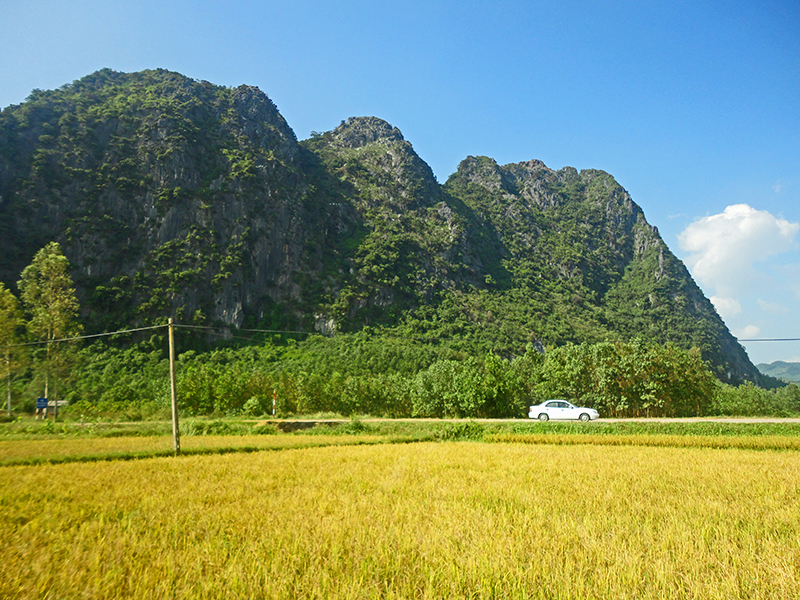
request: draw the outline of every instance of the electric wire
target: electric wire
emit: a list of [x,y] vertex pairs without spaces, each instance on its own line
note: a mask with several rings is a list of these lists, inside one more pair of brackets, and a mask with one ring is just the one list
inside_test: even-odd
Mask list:
[[[241,332],[272,333],[305,335],[312,335],[319,332],[292,331],[286,330],[249,329],[241,328],[235,330]],[[173,324],[177,328],[213,331],[230,331],[222,327],[199,326],[185,325],[179,324]]]
[[[227,340],[240,340],[249,342],[258,341],[253,336],[249,337],[234,335],[230,330],[223,327],[216,328],[207,326],[197,326],[174,324],[174,327],[178,329],[185,329],[197,331],[205,331],[212,335],[218,336]],[[270,330],[248,329],[237,329],[236,332],[246,332],[261,333],[278,334],[301,335],[313,335],[319,332],[290,331],[288,330]]]
[[[23,347],[56,343],[60,343],[118,335],[165,328],[170,324],[162,324],[145,327],[64,338],[52,340],[38,341],[2,346],[0,349]],[[173,323],[175,328],[209,332],[214,335],[222,336],[228,339],[236,339],[248,341],[253,341],[251,337],[238,336],[231,333],[229,329],[217,327],[185,325]],[[239,332],[298,335],[312,335],[319,334],[319,332],[293,331],[286,330],[241,328],[235,330]],[[737,339],[738,342],[789,342],[800,341],[800,338],[750,338],[746,339]],[[419,339],[432,340],[419,336],[404,336]],[[435,340],[443,339],[436,336]]]
[[760,338],[756,339],[739,339],[736,341],[743,342],[783,342],[796,341],[800,341],[800,338]]
[[2,349],[20,347],[58,343],[103,337],[142,331],[158,329],[168,327],[168,323],[162,325],[158,325],[139,328],[94,334],[51,340],[46,340],[9,345],[1,347]]

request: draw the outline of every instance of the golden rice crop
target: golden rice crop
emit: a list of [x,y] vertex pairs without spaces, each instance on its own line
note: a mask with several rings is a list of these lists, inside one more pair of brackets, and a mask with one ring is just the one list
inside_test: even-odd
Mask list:
[[[94,460],[106,458],[134,458],[173,453],[172,436],[153,436],[149,437],[76,438],[61,438],[57,439],[0,441],[0,466],[31,463]],[[379,436],[322,436],[275,435],[209,436],[182,436],[180,443],[183,452],[188,453],[205,451],[245,449],[277,449],[380,442],[386,439]]]
[[792,452],[618,446],[493,444],[465,442],[316,448],[275,452],[0,468],[1,598],[631,598],[776,599],[800,597],[800,455]]
[[631,435],[555,434],[497,434],[486,436],[486,441],[534,444],[561,444],[622,445],[667,447],[728,448],[763,450],[800,450],[800,437],[794,436],[764,435],[744,435],[730,436],[708,435],[652,435],[636,433]]

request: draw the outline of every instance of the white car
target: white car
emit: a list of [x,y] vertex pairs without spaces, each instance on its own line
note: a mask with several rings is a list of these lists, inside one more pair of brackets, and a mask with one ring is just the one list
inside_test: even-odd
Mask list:
[[538,418],[540,421],[557,420],[579,420],[585,422],[599,418],[599,412],[593,409],[582,407],[577,407],[566,400],[552,399],[544,402],[538,405],[530,406],[528,417],[532,419]]

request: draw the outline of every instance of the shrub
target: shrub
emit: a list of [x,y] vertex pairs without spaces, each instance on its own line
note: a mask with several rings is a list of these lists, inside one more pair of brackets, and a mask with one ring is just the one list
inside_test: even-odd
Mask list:
[[484,427],[472,420],[467,422],[447,423],[438,428],[434,435],[438,439],[443,441],[466,440],[478,440],[482,439],[485,433]]

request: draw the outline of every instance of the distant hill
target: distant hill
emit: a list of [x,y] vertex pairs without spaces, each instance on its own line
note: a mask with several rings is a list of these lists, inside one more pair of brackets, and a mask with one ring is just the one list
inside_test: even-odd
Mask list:
[[129,74],[103,70],[54,91],[35,91],[25,103],[0,111],[0,280],[12,287],[37,250],[52,240],[60,242],[71,263],[88,333],[147,323],[170,316],[185,324],[207,324],[334,333],[370,327],[392,328],[393,334],[432,343],[456,339],[471,353],[520,354],[528,343],[541,346],[641,338],[699,348],[720,379],[735,382],[760,376],[707,299],[628,193],[607,173],[598,170],[550,169],[538,160],[501,166],[489,157],[466,157],[443,185],[398,129],[375,117],[350,118],[333,130],[300,142],[268,96],[253,86],[225,88],[160,69]]
[[762,374],[792,382],[800,383],[800,362],[794,362],[776,361],[770,364],[764,363],[757,364],[757,367]]

